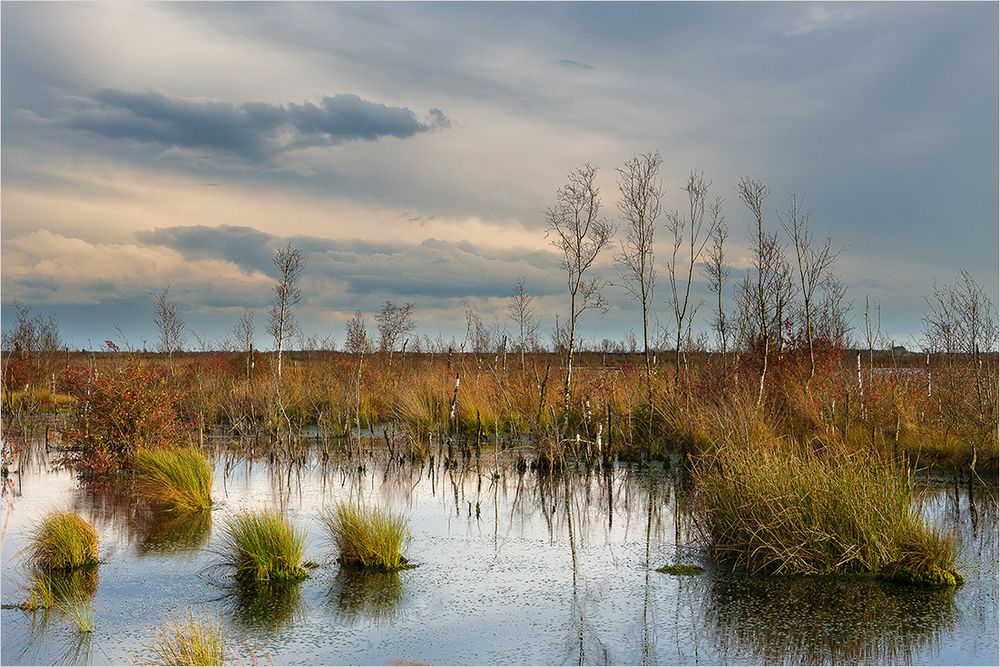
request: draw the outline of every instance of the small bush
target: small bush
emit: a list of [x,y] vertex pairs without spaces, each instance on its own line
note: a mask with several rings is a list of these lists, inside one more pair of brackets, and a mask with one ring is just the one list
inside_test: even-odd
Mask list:
[[169,620],[158,629],[150,650],[152,654],[152,664],[206,666],[223,665],[226,657],[224,638],[224,628],[221,619],[217,622],[196,618],[190,609],[182,619]]
[[96,531],[88,522],[74,511],[53,511],[48,514],[36,528],[31,536],[27,549],[27,560],[33,567],[44,570],[58,570],[98,565],[98,536]]
[[230,519],[223,534],[221,552],[223,566],[231,569],[234,578],[241,580],[272,581],[304,578],[307,574],[303,561],[305,533],[294,528],[285,516],[279,513],[270,511],[245,511]]
[[341,564],[390,571],[406,567],[408,562],[401,552],[410,541],[410,532],[405,520],[402,516],[374,507],[364,507],[358,504],[340,502],[328,510],[321,518],[339,552],[338,560]]
[[136,457],[135,462],[138,489],[142,495],[159,504],[178,510],[199,510],[211,507],[212,470],[209,462],[202,452],[194,448],[180,448],[178,449],[156,449],[140,451]]
[[147,365],[136,359],[129,358],[117,367],[95,374],[86,369],[69,369],[65,381],[77,403],[77,411],[64,437],[65,443],[82,451],[81,467],[95,473],[113,472],[130,463],[133,456],[139,449],[178,445],[186,441],[188,426],[180,417],[180,404],[184,394],[176,388],[168,370]]

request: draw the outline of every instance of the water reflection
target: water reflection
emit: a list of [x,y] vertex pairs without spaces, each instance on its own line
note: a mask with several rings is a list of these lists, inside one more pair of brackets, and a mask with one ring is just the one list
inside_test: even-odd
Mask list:
[[211,534],[212,516],[210,511],[206,510],[187,512],[167,512],[160,510],[152,510],[138,518],[133,528],[136,536],[136,548],[139,555],[156,554],[172,554],[197,551],[206,545]]
[[231,617],[240,628],[258,633],[273,634],[288,627],[294,622],[304,616],[305,611],[302,599],[301,582],[234,582],[227,585],[221,600],[227,616]]
[[400,572],[383,572],[360,568],[350,568],[340,567],[329,592],[328,599],[338,618],[352,625],[362,622],[369,622],[379,625],[390,623],[399,615],[404,596],[404,589]]
[[731,576],[717,579],[708,586],[706,614],[717,650],[724,660],[735,660],[749,655],[754,661],[764,663],[866,663],[870,664],[911,663],[919,651],[935,644],[941,634],[954,628],[957,616],[954,590],[922,589],[885,584],[873,580],[853,578],[760,578]]
[[[73,615],[83,610],[89,610],[99,585],[98,567],[87,567],[70,570],[56,571],[32,569],[27,572],[27,583],[21,587],[24,596],[22,612],[28,617],[20,657],[25,658],[33,655],[33,650],[45,644],[52,635],[52,623],[57,620],[68,628],[75,628]],[[69,632],[64,653],[57,657],[56,664],[89,664],[92,660],[93,632]]]
[[[294,662],[300,652],[314,662],[385,663],[387,636],[392,638],[391,653],[436,663],[537,663],[600,664],[947,662],[955,656],[988,663],[996,653],[997,575],[997,502],[994,488],[920,478],[918,508],[937,526],[956,535],[968,584],[957,592],[900,588],[860,579],[755,579],[708,572],[680,579],[655,572],[663,564],[704,562],[692,509],[690,481],[679,468],[624,466],[543,474],[531,468],[528,448],[446,459],[435,446],[425,461],[416,464],[368,445],[347,455],[333,447],[300,448],[285,454],[262,447],[219,447],[216,453],[216,504],[211,512],[188,515],[157,512],[133,495],[127,485],[73,491],[76,507],[102,529],[102,574],[109,583],[98,597],[98,609],[136,609],[136,615],[105,614],[100,618],[97,656],[107,649],[119,663],[135,652],[138,626],[180,600],[222,608],[233,641],[262,641],[278,662]],[[330,502],[353,500],[387,506],[408,515],[414,534],[412,556],[420,568],[402,573],[367,572],[333,567],[294,585],[220,584],[205,575],[214,564],[212,525],[244,507],[286,508],[291,521],[311,532],[306,557],[322,561],[331,554],[315,515]],[[25,659],[13,645],[4,648],[2,662],[88,661],[87,649],[65,646],[71,622],[57,622],[42,643],[49,647]],[[43,615],[4,611],[4,637],[21,641],[32,617],[40,625]],[[152,569],[148,556],[186,553],[183,559],[164,558]],[[26,496],[26,513],[42,505]]]
[[209,510],[181,511],[163,510],[146,501],[136,493],[128,481],[95,485],[82,484],[77,491],[74,507],[85,514],[98,527],[108,525],[129,544],[134,544],[136,552],[139,556],[180,554],[197,552],[206,545],[211,535],[212,516]]

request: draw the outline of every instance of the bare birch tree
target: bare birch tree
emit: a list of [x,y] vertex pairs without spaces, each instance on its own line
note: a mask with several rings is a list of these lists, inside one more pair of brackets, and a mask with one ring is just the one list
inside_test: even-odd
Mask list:
[[246,378],[249,383],[251,377],[253,348],[255,333],[255,327],[253,310],[248,307],[244,307],[241,312],[238,319],[234,325],[232,331],[237,347],[246,355],[245,366]]
[[807,389],[816,372],[814,344],[815,297],[817,288],[826,280],[840,251],[833,250],[830,236],[818,244],[814,243],[813,236],[808,224],[810,216],[800,210],[797,196],[792,193],[789,209],[785,214],[778,214],[779,222],[792,242],[796,257],[799,281],[803,302],[803,312],[810,363],[810,372],[805,384]]
[[388,300],[383,303],[382,309],[375,317],[379,335],[379,351],[392,353],[400,342],[405,342],[406,337],[414,331],[415,325],[412,318],[414,303],[400,305]]
[[[680,379],[681,356],[683,341],[685,337],[685,326],[687,315],[693,315],[689,309],[694,267],[699,262],[705,247],[713,233],[718,220],[710,217],[707,228],[705,224],[706,201],[711,182],[705,180],[701,172],[692,171],[684,188],[688,198],[688,210],[685,216],[675,210],[667,214],[667,229],[673,239],[671,260],[667,267],[671,288],[673,308],[676,328],[675,369],[675,381]],[[680,253],[683,246],[686,251]]]
[[709,291],[715,295],[717,303],[716,310],[711,322],[711,326],[716,335],[718,344],[723,357],[727,354],[728,348],[729,336],[732,325],[726,312],[724,303],[725,295],[725,288],[732,275],[732,271],[726,263],[725,250],[725,244],[728,237],[728,230],[724,220],[721,198],[716,198],[710,207],[709,212],[714,230],[711,236],[711,244],[708,250],[704,272],[709,284]]
[[774,236],[764,228],[764,202],[771,190],[762,183],[753,179],[745,178],[739,182],[737,189],[740,199],[753,214],[751,250],[753,254],[753,264],[756,271],[756,288],[753,298],[755,307],[757,343],[761,346],[761,361],[759,374],[758,405],[762,401],[772,337],[769,307],[768,291],[775,278],[777,242]]
[[523,372],[525,367],[525,353],[527,345],[537,339],[537,330],[539,325],[533,304],[533,297],[527,292],[524,277],[519,277],[514,286],[513,292],[509,300],[507,308],[508,315],[518,329],[518,346],[520,354],[521,366]]
[[556,236],[551,243],[564,254],[560,265],[566,273],[570,304],[567,356],[567,366],[564,381],[564,409],[568,411],[578,317],[588,309],[597,309],[606,312],[608,305],[601,292],[606,283],[599,278],[589,277],[588,273],[603,249],[609,245],[614,232],[612,223],[600,215],[599,189],[596,184],[596,168],[587,163],[568,174],[568,182],[556,192],[556,204],[545,211],[548,233]]
[[285,343],[293,337],[298,328],[292,309],[301,300],[301,292],[297,284],[306,264],[302,251],[289,243],[283,248],[279,248],[275,253],[273,261],[279,272],[278,283],[274,286],[275,296],[271,311],[268,331],[274,340],[277,357],[277,377],[281,378],[282,368],[282,356]]
[[176,302],[169,301],[169,285],[156,295],[154,306],[154,323],[159,333],[158,352],[167,353],[172,369],[172,356],[174,352],[182,349],[185,341],[184,334],[185,321]]
[[661,212],[662,186],[659,176],[662,159],[659,152],[635,155],[618,169],[620,198],[618,202],[618,208],[623,220],[624,237],[620,242],[621,252],[615,258],[623,286],[639,302],[642,312],[643,347],[647,389],[647,399],[652,415],[652,372],[649,339],[649,317],[656,275],[655,271],[653,246],[656,220]]
[[372,347],[371,341],[367,331],[363,313],[359,309],[354,315],[345,325],[345,340],[344,347],[345,351],[351,354],[363,354],[369,352]]

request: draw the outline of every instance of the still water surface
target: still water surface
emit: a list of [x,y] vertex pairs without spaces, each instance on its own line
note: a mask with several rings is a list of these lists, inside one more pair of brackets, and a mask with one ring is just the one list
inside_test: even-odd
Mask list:
[[[101,563],[93,601],[95,633],[81,636],[66,617],[4,608],[0,622],[2,664],[127,664],[149,659],[145,649],[158,625],[192,607],[198,615],[222,615],[230,647],[246,662],[256,659],[281,664],[675,664],[820,663],[998,664],[998,586],[997,499],[995,487],[955,488],[950,483],[927,481],[920,486],[921,509],[933,523],[956,534],[967,584],[956,591],[929,591],[849,578],[754,578],[707,570],[702,575],[675,577],[654,570],[676,560],[707,565],[697,543],[685,484],[669,470],[617,467],[610,475],[581,473],[560,477],[518,471],[512,456],[502,456],[498,473],[492,452],[451,469],[429,461],[420,466],[390,462],[383,451],[366,455],[362,464],[316,448],[292,464],[249,458],[221,448],[217,455],[213,510],[193,519],[158,513],[122,490],[85,488],[70,471],[40,456],[26,467],[8,507],[2,557],[2,602],[20,602],[26,577],[17,557],[34,520],[50,508],[73,507],[96,524],[101,537]],[[307,557],[322,564],[302,584],[270,589],[234,589],[213,565],[222,525],[235,511],[252,507],[284,508],[295,523],[309,530]],[[340,499],[360,499],[402,511],[409,519],[414,538],[407,554],[419,567],[394,574],[361,574],[339,569],[316,516],[322,507]]]

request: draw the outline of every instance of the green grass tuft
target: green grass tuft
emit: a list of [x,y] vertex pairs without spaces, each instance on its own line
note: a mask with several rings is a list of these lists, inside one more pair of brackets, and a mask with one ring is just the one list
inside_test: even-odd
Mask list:
[[896,573],[908,572],[925,583],[938,578],[941,586],[956,578],[932,576],[936,572],[954,572],[956,556],[952,537],[930,529],[913,507],[913,482],[902,464],[870,454],[831,448],[818,450],[777,442],[745,447],[725,446],[696,460],[694,468],[696,499],[712,557],[721,564],[767,574],[882,574],[891,578]]
[[405,519],[400,515],[374,507],[364,507],[358,504],[341,502],[326,511],[320,518],[339,552],[338,560],[342,565],[357,566],[387,571],[402,569],[408,566],[408,561],[401,551],[408,545],[411,535]]
[[303,561],[306,533],[293,527],[286,517],[279,513],[271,511],[244,511],[230,519],[225,528],[222,539],[221,553],[223,560],[222,565],[231,569],[234,577],[239,580],[271,581],[300,579],[308,576]]
[[158,629],[150,649],[152,654],[152,664],[165,665],[182,665],[203,666],[224,665],[226,657],[224,638],[224,627],[222,621],[202,620],[196,618],[190,609],[182,619],[169,620]]
[[138,489],[142,495],[156,503],[173,509],[188,511],[207,509],[211,506],[212,472],[210,463],[203,453],[194,448],[179,448],[177,449],[150,449],[140,451],[135,459]]
[[32,567],[43,570],[59,570],[98,565],[98,536],[96,530],[76,512],[55,510],[49,513],[34,530],[26,549],[28,562]]
[[89,599],[71,599],[58,604],[59,611],[61,611],[73,621],[79,633],[93,633],[95,628],[93,608]]

